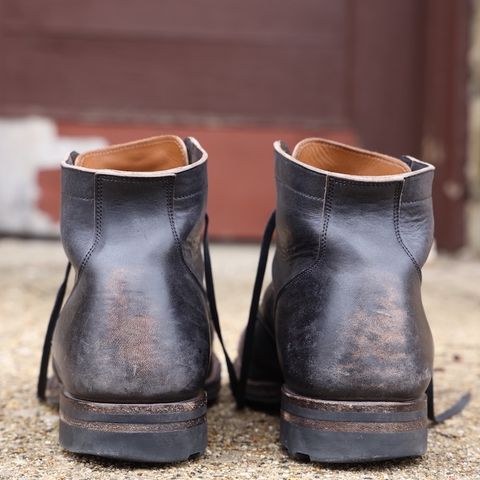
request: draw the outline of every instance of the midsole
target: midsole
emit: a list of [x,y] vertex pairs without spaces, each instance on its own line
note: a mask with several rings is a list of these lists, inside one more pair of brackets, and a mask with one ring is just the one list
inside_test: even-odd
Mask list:
[[294,393],[284,386],[282,392],[281,416],[283,421],[302,427],[325,431],[354,432],[398,432],[425,429],[427,425],[427,409],[426,396],[416,400],[403,402],[341,401],[323,400],[301,396]]
[[67,416],[60,412],[60,420],[65,423],[73,427],[82,428],[92,430],[114,432],[167,432],[184,430],[195,427],[204,423],[206,420],[205,416],[200,417],[195,419],[182,422],[156,423],[127,423],[99,422],[85,421],[72,418]]
[[426,419],[420,420],[401,422],[386,422],[382,423],[378,422],[327,421],[296,416],[282,410],[281,415],[282,420],[292,424],[312,429],[325,431],[352,432],[399,432],[416,430],[426,428],[427,424]]
[[60,395],[60,420],[70,426],[94,430],[116,432],[152,432],[185,430],[206,423],[207,400],[205,392],[200,393],[197,397],[185,401],[148,404],[122,404],[94,402],[77,399],[63,391]]

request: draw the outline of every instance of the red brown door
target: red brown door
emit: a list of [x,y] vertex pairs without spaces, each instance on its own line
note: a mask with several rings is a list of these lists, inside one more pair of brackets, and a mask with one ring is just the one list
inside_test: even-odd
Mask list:
[[[210,152],[210,211],[216,238],[257,238],[274,201],[271,141],[281,138],[292,144],[304,136],[322,135],[394,154],[421,154],[426,132],[449,152],[442,161],[426,154],[440,166],[435,198],[443,211],[437,218],[439,246],[454,249],[463,244],[463,196],[451,198],[444,188],[453,179],[463,188],[462,165],[466,145],[460,139],[465,130],[463,73],[465,68],[467,0],[406,0],[390,2],[379,0],[306,0],[274,2],[209,0],[201,1],[116,0],[68,2],[57,0],[0,0],[0,115],[40,113],[55,118],[64,134],[96,133],[116,142],[169,130],[198,136]],[[431,60],[437,40],[444,47],[449,47],[447,65]],[[440,69],[456,66],[454,78],[451,72],[436,86]],[[449,218],[457,218],[455,234],[447,228]],[[450,106],[436,110],[432,106],[446,98]],[[456,125],[444,123],[452,114]]]

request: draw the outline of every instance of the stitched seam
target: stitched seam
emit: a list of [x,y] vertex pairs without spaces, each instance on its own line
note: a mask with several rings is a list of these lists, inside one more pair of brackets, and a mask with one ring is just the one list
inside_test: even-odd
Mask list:
[[408,201],[402,200],[402,204],[410,204],[417,203],[425,201],[430,200],[432,199],[431,195],[430,197],[426,197],[421,199],[413,200]]
[[205,295],[205,290],[202,283],[197,276],[192,270],[186,261],[184,256],[183,251],[182,245],[175,225],[174,210],[174,183],[172,180],[167,186],[166,192],[167,198],[167,211],[170,225],[171,229],[180,258],[183,265],[192,276],[195,282],[200,289],[203,295]]
[[103,207],[103,178],[99,177],[96,181],[95,210],[95,234],[94,241],[92,245],[85,256],[80,266],[79,271],[79,275],[82,273],[86,266],[101,237],[102,233]]
[[80,197],[67,194],[63,194],[63,196],[74,200],[92,201],[95,199],[91,197]]
[[334,188],[336,181],[332,181],[332,185],[331,190],[327,191],[326,198],[324,213],[324,217],[322,233],[321,240],[319,247],[317,258],[317,263],[323,255],[323,254],[326,249],[326,243],[328,227],[331,213],[331,209],[333,201],[333,194]]
[[121,183],[162,183],[172,176],[169,176],[165,177],[147,178],[129,179],[119,178],[103,177],[102,175],[102,181]]
[[187,199],[190,198],[203,194],[205,192],[202,190],[191,194],[180,196],[175,196],[174,199],[177,200]]
[[306,194],[297,190],[283,182],[277,177],[276,178],[277,182],[284,187],[289,190],[299,195],[310,199],[317,200],[324,200],[322,199],[324,198]]
[[320,262],[326,249],[326,241],[333,200],[333,191],[336,180],[332,180],[332,187],[328,189],[329,177],[328,177],[325,185],[326,193],[323,211],[323,226],[318,249],[316,259],[311,265],[300,272],[281,287],[276,299],[274,311],[276,313],[277,304],[279,299],[287,287],[297,282],[300,278],[314,269]]
[[152,179],[131,179],[113,178],[102,176],[96,177],[95,214],[95,234],[94,241],[84,258],[79,268],[79,276],[87,265],[102,236],[103,214],[103,182],[130,183],[156,183],[154,182],[163,183],[169,177],[160,177]]
[[172,233],[173,234],[176,246],[183,261],[183,254],[180,241],[175,225],[173,209],[173,203],[174,193],[173,182],[169,182],[167,186],[166,192],[167,198],[167,212]]
[[394,213],[393,217],[394,221],[394,228],[396,237],[398,242],[401,246],[414,265],[418,274],[421,280],[421,269],[415,258],[406,245],[403,240],[401,236],[400,228],[399,224],[400,214],[400,204],[401,194],[403,190],[403,182],[397,186],[395,191],[394,202]]
[[359,187],[366,187],[364,186],[373,187],[384,187],[396,182],[392,181],[380,182],[363,182],[350,180],[335,178],[335,180],[334,178],[335,184],[340,184],[351,185]]

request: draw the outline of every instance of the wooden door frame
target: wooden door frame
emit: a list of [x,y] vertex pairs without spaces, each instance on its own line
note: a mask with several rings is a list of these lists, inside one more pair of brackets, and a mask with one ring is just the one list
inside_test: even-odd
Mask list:
[[437,169],[434,184],[436,235],[438,247],[442,250],[455,251],[464,246],[466,241],[465,213],[467,196],[466,162],[467,148],[467,139],[468,51],[470,40],[470,22],[472,5],[470,0],[426,0],[424,16],[425,20],[425,60],[423,84],[423,122],[420,158],[435,165]]

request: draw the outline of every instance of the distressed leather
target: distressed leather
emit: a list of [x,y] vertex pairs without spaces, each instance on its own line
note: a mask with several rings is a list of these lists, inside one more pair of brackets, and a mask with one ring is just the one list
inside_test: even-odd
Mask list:
[[65,390],[76,398],[100,402],[141,403],[180,401],[192,398],[202,390],[209,371],[211,356],[211,334],[207,301],[203,286],[204,270],[201,249],[207,191],[206,154],[194,139],[185,139],[190,165],[185,168],[137,175],[119,171],[83,169],[75,165],[73,155],[62,167],[62,206],[61,233],[65,251],[76,272],[75,285],[62,311],[55,330],[52,347],[54,368]]
[[[433,239],[433,221],[431,193],[434,170],[432,166],[409,157],[400,159],[407,168],[397,174],[366,177],[340,174],[312,167],[291,156],[285,146],[278,141],[275,146],[277,197],[276,222],[276,253],[273,261],[272,282],[264,296],[257,324],[249,376],[252,380],[272,381],[281,373],[283,381],[290,390],[300,395],[329,400],[388,401],[403,401],[417,398],[425,392],[432,376],[433,341],[421,300],[421,269],[427,258]],[[370,172],[374,165],[375,156],[374,152],[368,160]],[[330,158],[329,166],[335,165],[335,158]]]

